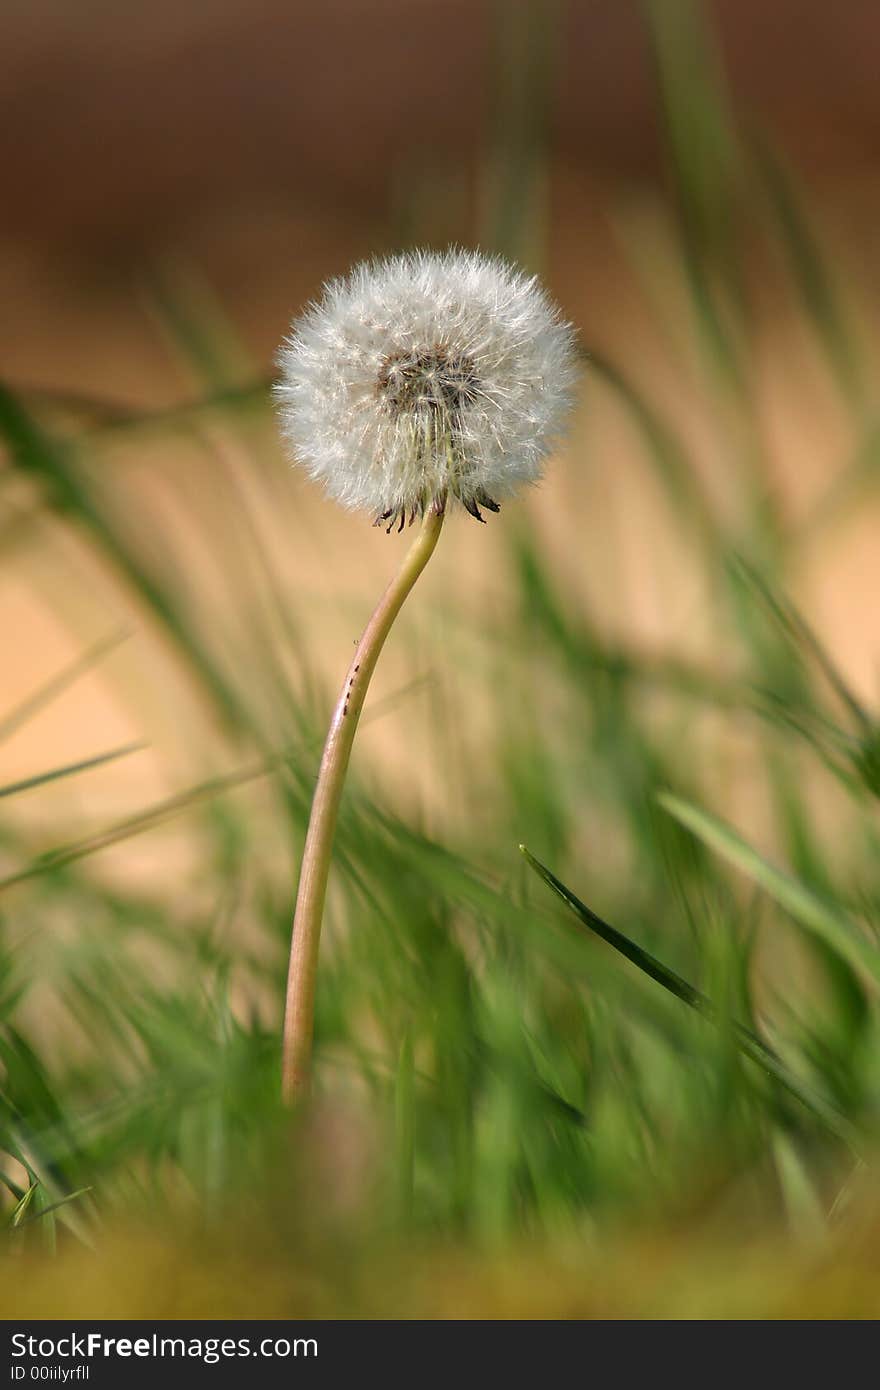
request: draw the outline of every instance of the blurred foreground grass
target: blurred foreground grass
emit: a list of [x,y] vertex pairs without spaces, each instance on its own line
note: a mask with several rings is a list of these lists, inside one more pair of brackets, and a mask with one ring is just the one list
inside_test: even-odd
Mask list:
[[102,1243],[100,1256],[69,1250],[52,1262],[32,1257],[0,1259],[4,1318],[219,1319],[309,1318],[550,1319],[875,1319],[880,1298],[876,1219],[854,1238],[811,1249],[775,1238],[748,1243],[728,1232],[726,1237],[672,1229],[619,1238],[585,1252],[583,1241],[550,1245],[516,1242],[494,1251],[445,1244],[349,1249],[279,1249],[248,1234],[235,1242],[199,1231],[189,1238],[119,1230]]
[[[591,355],[584,418],[611,406],[620,413],[707,641],[651,652],[617,635],[572,575],[591,569],[603,518],[584,513],[570,555],[512,513],[498,522],[490,611],[418,592],[410,605],[401,689],[373,707],[397,781],[358,755],[340,826],[318,1000],[316,1100],[310,1113],[290,1118],[278,1106],[278,1031],[295,874],[331,692],[308,638],[308,604],[265,539],[266,511],[293,525],[289,478],[269,447],[266,388],[247,384],[232,333],[179,278],[151,284],[153,308],[198,389],[194,406],[148,420],[114,406],[0,393],[6,564],[26,526],[75,537],[165,642],[215,744],[204,779],[109,825],[74,826],[53,844],[15,813],[20,798],[88,771],[80,752],[0,789],[0,1169],[7,1248],[0,1261],[4,1316],[872,1316],[880,1310],[876,1214],[870,1204],[880,1096],[880,727],[787,596],[805,544],[873,486],[878,473],[876,359],[774,153],[738,141],[715,84],[692,86],[701,31],[672,27],[649,5],[677,206],[676,235],[629,242],[667,310],[670,349],[710,429],[713,467],[622,363]],[[757,237],[813,343],[847,420],[852,453],[807,517],[793,522],[776,495],[756,405],[761,370],[749,277]],[[196,445],[212,455],[210,488],[174,480],[181,526],[145,509],[119,461],[157,434],[173,457]],[[188,868],[160,861],[148,881],[105,872],[99,853],[171,824],[188,843]],[[108,655],[103,642],[17,707],[0,710],[0,738],[9,737]],[[407,787],[407,767],[429,760],[455,810],[439,820]],[[608,467],[602,432],[577,430],[576,470]],[[514,185],[504,182],[504,229],[519,224]],[[416,690],[428,694],[400,735],[394,727]],[[349,608],[358,627],[374,597],[356,592]],[[543,883],[516,849],[521,842],[548,870]]]

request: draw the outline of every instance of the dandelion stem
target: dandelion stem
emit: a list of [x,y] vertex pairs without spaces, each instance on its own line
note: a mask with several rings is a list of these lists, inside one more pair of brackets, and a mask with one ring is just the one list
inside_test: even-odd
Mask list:
[[445,498],[438,498],[426,509],[420,529],[395,577],[390,582],[371,617],[358,644],[331,720],[317,779],[302,861],[293,927],[285,1013],[282,1056],[282,1090],[284,1101],[291,1104],[308,1090],[313,1036],[315,990],[321,926],[336,822],[352,745],[369,684],[387,635],[404,602],[432,554],[440,534],[444,517]]

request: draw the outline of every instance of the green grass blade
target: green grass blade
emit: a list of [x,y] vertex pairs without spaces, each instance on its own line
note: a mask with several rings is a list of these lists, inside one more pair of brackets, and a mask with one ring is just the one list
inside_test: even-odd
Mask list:
[[796,878],[769,862],[729,826],[709,813],[665,792],[658,798],[666,810],[705,844],[716,851],[761,887],[804,928],[822,939],[846,961],[869,977],[876,984],[880,984],[880,952],[861,935],[857,925],[847,914]]
[[786,596],[773,590],[764,577],[742,555],[735,555],[729,560],[733,575],[745,583],[751,593],[759,599],[795,649],[810,656],[840,700],[863,730],[870,731],[873,727],[870,717],[850,689],[809,624]]
[[415,1116],[415,1075],[412,1033],[408,1029],[401,1044],[395,1083],[395,1131],[397,1156],[397,1193],[401,1219],[406,1222],[411,1219],[413,1206],[416,1141]]
[[746,388],[738,323],[746,307],[737,239],[737,190],[741,180],[741,159],[717,44],[697,2],[686,0],[670,5],[663,0],[645,0],[643,10],[662,112],[662,130],[679,213],[682,267],[707,361],[713,363],[721,378],[741,392]]
[[86,771],[145,749],[148,745],[144,743],[135,743],[70,764],[0,787],[0,799],[27,791],[42,785]]
[[812,328],[844,398],[859,414],[865,398],[863,367],[851,329],[844,315],[839,295],[807,217],[800,203],[787,169],[767,143],[760,140],[753,147],[754,160],[769,207],[777,226],[781,243],[798,296],[798,304]]
[[214,391],[228,390],[252,379],[255,371],[249,353],[240,338],[228,313],[197,264],[180,255],[165,255],[149,264],[144,275],[144,292],[150,309],[154,313],[171,350],[186,374],[197,378],[198,384]]
[[642,439],[648,456],[676,512],[695,525],[709,555],[720,543],[719,528],[685,446],[674,430],[617,365],[598,353],[591,352],[588,360],[591,374],[597,376],[618,399]]
[[[23,1211],[20,1219],[13,1224],[20,1227],[39,1221],[61,1209],[83,1196],[93,1191],[93,1186],[84,1186],[70,1193],[27,1215]],[[24,1196],[29,1197],[41,1185],[37,1183],[32,1186]]]
[[708,999],[685,980],[592,911],[522,844],[518,847],[532,869],[559,896],[589,930],[635,964],[647,975],[691,1007],[707,1015],[714,1013],[713,1007]]
[[279,754],[233,773],[208,780],[182,793],[166,798],[152,806],[111,826],[106,830],[59,847],[40,856],[25,868],[0,880],[0,890],[61,868],[155,827],[172,817],[280,768],[287,758]]
[[795,1145],[787,1134],[780,1130],[773,1137],[772,1150],[783,1200],[793,1229],[801,1238],[819,1239],[828,1229],[821,1200],[809,1173]]
[[119,631],[98,642],[58,672],[0,720],[0,741],[6,740],[28,720],[66,691],[79,677],[88,672],[102,659],[129,637],[129,631]]
[[[270,755],[234,772],[207,780],[181,793],[176,794],[116,823],[105,830],[51,850],[40,855],[24,868],[0,879],[0,891],[66,866],[143,833],[200,804],[211,801],[236,788],[289,767],[295,754],[291,750]],[[421,679],[406,685],[379,701],[362,715],[361,724],[365,725],[387,713],[422,684]]]
[[489,156],[482,191],[484,209],[484,239],[498,251],[534,270],[540,266],[546,230],[546,173],[553,92],[561,33],[562,6],[555,0],[519,0],[516,4],[495,0],[490,9],[492,50],[491,65]]
[[[709,1021],[718,1024],[721,1020],[719,1012],[711,1000],[656,958],[598,916],[524,846],[520,845],[520,850],[530,867],[562,900],[582,924],[638,967],[644,973]],[[855,1149],[858,1139],[856,1132],[846,1119],[822,1098],[794,1077],[775,1052],[756,1035],[733,1020],[730,1025],[734,1041],[742,1052],[771,1075],[803,1105],[839,1137]]]
[[9,1226],[14,1229],[19,1227],[26,1219],[29,1208],[40,1185],[39,1182],[31,1182],[26,1190],[13,1208],[8,1219]]
[[190,620],[185,616],[175,595],[154,575],[124,535],[118,523],[73,466],[65,447],[39,424],[12,393],[0,383],[0,438],[6,438],[15,466],[45,486],[50,503],[66,517],[79,525],[106,555],[173,640],[232,731],[241,732],[250,725],[250,718],[240,697],[208,651]]

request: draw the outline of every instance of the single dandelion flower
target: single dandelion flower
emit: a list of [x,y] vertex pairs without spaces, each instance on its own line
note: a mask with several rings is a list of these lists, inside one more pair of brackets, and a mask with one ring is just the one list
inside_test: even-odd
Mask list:
[[343,506],[370,511],[378,522],[411,523],[437,496],[457,500],[479,521],[482,507],[492,511],[522,485],[535,482],[569,407],[575,378],[574,338],[537,282],[499,260],[471,252],[451,250],[441,254],[414,252],[363,265],[327,285],[323,299],[301,317],[278,357],[283,377],[276,390],[284,434],[297,460]]
[[334,711],[315,788],[298,887],[287,989],[282,1061],[284,1098],[291,1101],[306,1091],[310,1071],[319,940],[335,826],[354,735],[373,670],[392,623],[435,548],[449,503],[458,503],[479,521],[522,485],[536,482],[571,403],[576,375],[573,335],[536,281],[496,258],[455,250],[440,254],[415,252],[360,266],[326,286],[324,297],[298,320],[278,355],[282,378],[276,389],[283,433],[297,460],[344,506],[367,510],[390,530],[422,518],[419,532],[377,606],[359,642]]

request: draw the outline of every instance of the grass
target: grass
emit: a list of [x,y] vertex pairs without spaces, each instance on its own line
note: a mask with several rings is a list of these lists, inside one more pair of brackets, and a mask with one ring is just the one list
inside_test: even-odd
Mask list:
[[[439,764],[461,787],[462,810],[438,836],[414,799],[359,757],[342,809],[317,1004],[316,1100],[293,1118],[279,1104],[279,1034],[293,889],[330,695],[303,637],[306,605],[259,543],[255,504],[277,505],[289,483],[265,449],[247,496],[224,449],[258,449],[268,412],[263,384],[239,381],[239,357],[196,297],[162,283],[156,307],[199,389],[199,402],[152,419],[90,403],[87,424],[61,432],[44,402],[0,392],[6,463],[0,490],[82,538],[167,644],[211,727],[223,731],[226,769],[118,820],[44,842],[14,813],[19,798],[130,750],[81,757],[0,787],[0,1180],[5,1186],[4,1312],[297,1314],[560,1316],[868,1316],[880,1309],[880,1276],[867,1248],[880,1088],[880,723],[849,687],[788,595],[804,541],[824,522],[822,506],[801,533],[774,501],[754,409],[755,332],[732,188],[741,188],[849,419],[855,449],[832,483],[828,524],[877,477],[872,363],[781,162],[734,131],[717,83],[688,95],[676,64],[708,40],[699,27],[669,31],[658,4],[647,8],[667,123],[678,229],[676,342],[684,342],[736,496],[733,507],[712,497],[693,447],[622,363],[595,356],[586,376],[587,405],[613,406],[629,423],[634,453],[661,493],[688,573],[697,575],[712,621],[711,653],[648,652],[610,636],[559,571],[551,544],[508,515],[499,522],[502,602],[487,623],[460,611],[410,615],[411,647],[459,674],[431,679],[432,719],[416,715]],[[197,437],[216,449],[216,491],[198,518],[210,548],[223,550],[229,587],[220,603],[194,591],[185,545],[152,553],[105,468],[115,449],[158,431],[172,449]],[[195,851],[190,877],[139,888],[106,872],[102,852],[171,823]],[[0,738],[9,737],[108,657],[116,638],[97,644],[15,709],[0,709]],[[688,144],[687,101],[707,105],[725,169]],[[505,245],[534,210],[508,181],[500,195]],[[366,713],[391,725],[413,696],[416,663],[401,689]],[[749,773],[745,803],[724,774],[732,755]],[[165,1291],[169,1247],[182,1274],[171,1306]],[[474,689],[483,701],[479,735],[465,727]],[[27,1294],[13,1292],[6,1272],[27,1269]],[[603,439],[593,439],[588,464],[603,467]]]

